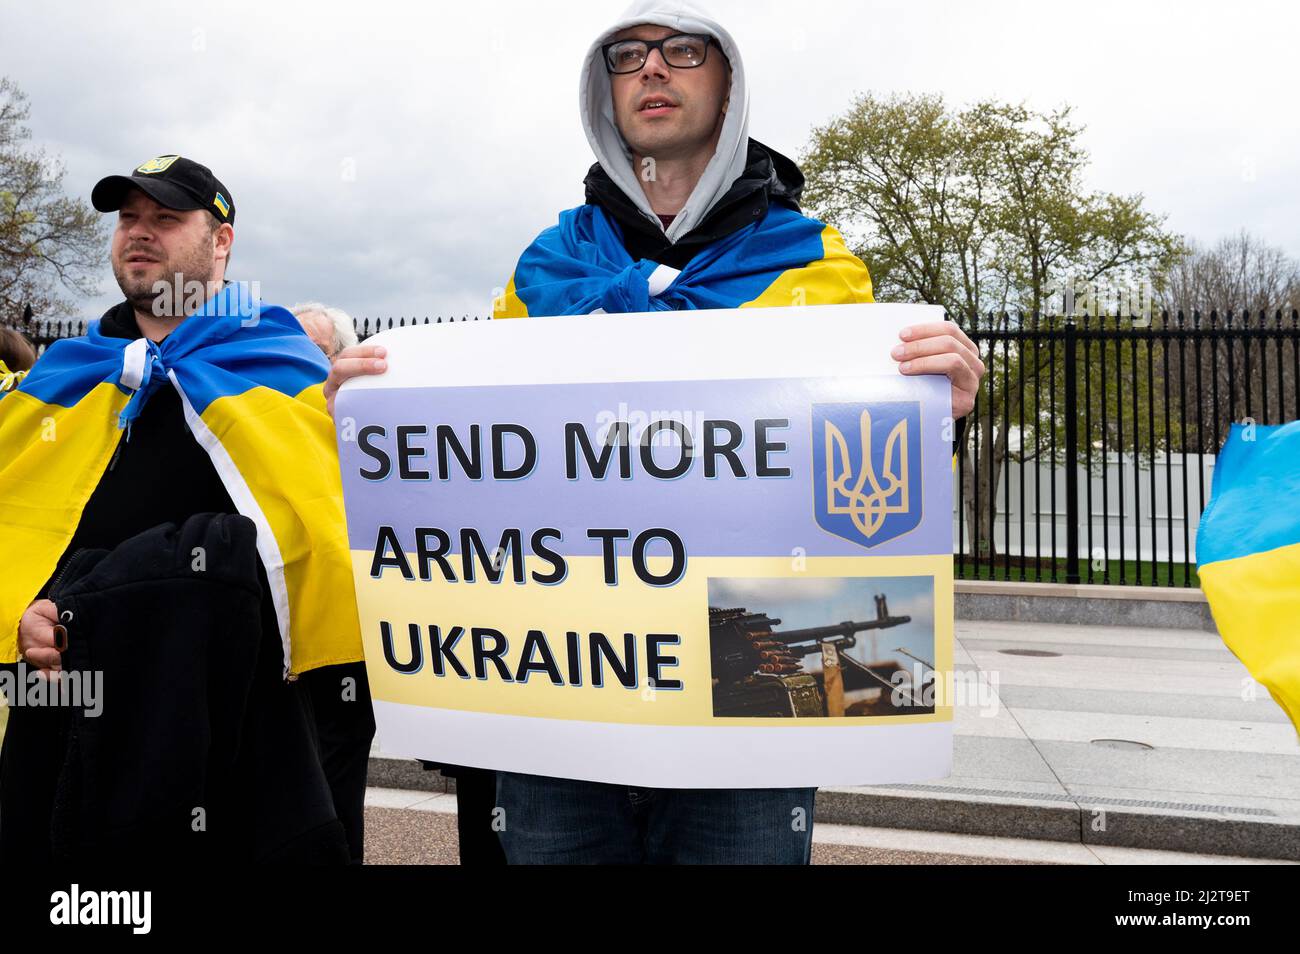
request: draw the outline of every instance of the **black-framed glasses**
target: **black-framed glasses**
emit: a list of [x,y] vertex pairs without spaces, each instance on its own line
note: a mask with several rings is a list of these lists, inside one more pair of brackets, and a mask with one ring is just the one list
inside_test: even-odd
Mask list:
[[668,66],[675,68],[693,68],[701,66],[705,61],[712,38],[708,35],[686,34],[676,34],[657,40],[628,39],[605,44],[602,48],[608,72],[615,74],[636,73],[643,68],[651,50],[658,50]]

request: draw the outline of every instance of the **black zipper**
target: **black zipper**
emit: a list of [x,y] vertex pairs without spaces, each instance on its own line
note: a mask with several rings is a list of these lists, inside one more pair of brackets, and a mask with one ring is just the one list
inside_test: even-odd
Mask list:
[[85,552],[85,548],[77,548],[69,557],[62,568],[59,570],[51,581],[47,591],[49,597],[53,602],[58,587],[76,560],[78,556]]
[[113,455],[107,469],[110,473],[113,471],[122,452],[124,444],[130,440],[130,423],[128,423],[125,429],[125,435],[119,439]]

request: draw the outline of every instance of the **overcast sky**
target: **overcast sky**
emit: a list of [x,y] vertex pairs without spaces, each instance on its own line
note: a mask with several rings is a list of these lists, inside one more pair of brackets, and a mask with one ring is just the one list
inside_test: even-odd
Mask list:
[[[360,316],[486,314],[494,287],[504,284],[523,246],[563,209],[582,203],[581,180],[593,160],[579,124],[576,89],[581,57],[589,43],[624,7],[623,2],[482,0],[447,5],[384,2],[22,2],[0,0],[0,69],[29,93],[33,140],[65,158],[69,191],[86,197],[99,176],[125,172],[154,155],[176,152],[210,165],[238,204],[232,277],[258,280],[267,301],[320,299]],[[1300,256],[1300,129],[1296,61],[1300,6],[1282,2],[1053,2],[908,0],[717,0],[707,5],[735,36],[751,83],[751,135],[797,158],[812,128],[845,109],[857,92],[941,92],[955,105],[992,95],[1044,109],[1070,102],[1085,125],[1094,188],[1143,194],[1183,234],[1210,241],[1244,227]],[[84,305],[91,317],[118,299],[105,252],[103,294]]]

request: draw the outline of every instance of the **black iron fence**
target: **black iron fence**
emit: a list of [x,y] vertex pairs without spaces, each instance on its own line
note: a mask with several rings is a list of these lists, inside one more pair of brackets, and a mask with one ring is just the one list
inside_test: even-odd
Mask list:
[[10,326],[23,333],[34,346],[38,355],[43,354],[46,348],[56,340],[63,338],[75,337],[85,334],[88,321],[83,319],[56,320],[34,320],[22,323],[16,323]]
[[359,318],[353,319],[353,324],[360,341],[372,335],[393,328],[419,325],[438,324],[454,322],[487,320],[476,315],[464,315],[460,316],[437,316],[386,318]]
[[[23,333],[34,343],[39,356],[55,340],[84,334],[88,323],[84,318],[64,320],[30,320],[10,325]],[[444,316],[365,318],[353,318],[353,325],[360,341],[383,330],[420,324],[439,324],[452,322],[485,320],[476,315]]]
[[1300,322],[1292,311],[1161,314],[1146,322],[1123,318],[990,316],[967,331],[979,345],[989,371],[964,434],[957,476],[955,513],[956,569],[958,578],[1196,587],[1195,538],[1198,519],[1209,497],[1215,456],[1233,421],[1249,427],[1300,418]]

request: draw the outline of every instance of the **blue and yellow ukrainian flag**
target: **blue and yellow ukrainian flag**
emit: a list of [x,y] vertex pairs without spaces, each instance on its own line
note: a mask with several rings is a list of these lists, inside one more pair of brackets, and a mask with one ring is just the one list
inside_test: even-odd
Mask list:
[[873,301],[870,276],[864,263],[849,251],[838,231],[785,206],[773,205],[762,219],[704,248],[681,271],[646,260],[634,261],[624,247],[619,226],[597,205],[585,205],[566,211],[524,251],[505,290],[493,306],[493,318],[609,313],[629,313],[669,310],[864,303]]
[[1233,425],[1216,463],[1211,500],[1202,517],[1197,537],[1198,574],[1221,636],[1228,647],[1282,707],[1300,733],[1300,425],[1300,421],[1279,425]]
[[0,551],[10,556],[0,579],[0,662],[17,662],[17,628],[22,613],[53,574],[112,455],[148,397],[161,386],[178,389],[189,428],[207,453],[239,512],[257,524],[257,546],[270,584],[284,649],[286,671],[298,673],[324,665],[362,660],[334,429],[325,407],[322,385],[330,366],[287,310],[256,301],[246,285],[232,283],[159,343],[108,337],[92,322],[86,336],[55,342],[16,389],[0,396]]

